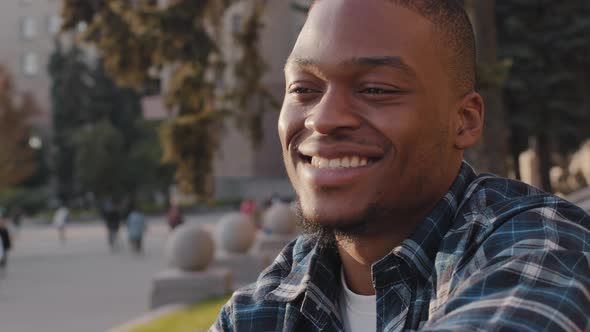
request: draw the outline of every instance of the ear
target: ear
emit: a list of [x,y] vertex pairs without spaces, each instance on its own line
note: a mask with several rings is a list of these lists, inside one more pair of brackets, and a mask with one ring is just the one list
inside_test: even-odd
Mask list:
[[482,135],[483,131],[485,109],[483,99],[479,93],[475,92],[471,92],[462,98],[458,106],[455,136],[455,146],[457,149],[464,150],[476,144]]

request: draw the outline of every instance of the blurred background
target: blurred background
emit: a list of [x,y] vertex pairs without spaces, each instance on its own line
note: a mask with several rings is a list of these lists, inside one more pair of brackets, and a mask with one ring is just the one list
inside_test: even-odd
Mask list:
[[[245,200],[263,208],[275,201],[290,201],[295,197],[283,167],[276,123],[284,90],[283,65],[304,22],[310,0],[3,0],[0,6],[0,212],[12,239],[13,249],[4,277],[0,277],[0,331],[100,331],[142,313],[151,275],[165,265],[161,252],[175,213],[184,217],[183,221],[215,224],[221,212],[237,210]],[[486,130],[482,142],[465,156],[477,169],[521,180],[564,197],[585,189],[590,182],[590,4],[586,0],[463,0],[464,6],[472,19],[478,42],[478,88],[486,102]],[[141,261],[112,257],[112,237],[134,209],[146,216],[151,227]],[[99,290],[76,298],[75,288]],[[49,286],[51,277],[60,280],[62,286]],[[104,277],[119,270],[120,277]],[[87,276],[76,274],[89,268]],[[115,297],[105,295],[110,288]]]

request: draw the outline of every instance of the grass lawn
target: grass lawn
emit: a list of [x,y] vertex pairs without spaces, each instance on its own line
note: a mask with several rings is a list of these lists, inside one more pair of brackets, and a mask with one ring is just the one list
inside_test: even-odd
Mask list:
[[151,322],[134,327],[126,332],[194,332],[207,331],[217,317],[221,308],[228,300],[230,295],[224,297],[207,300],[196,305],[168,313]]

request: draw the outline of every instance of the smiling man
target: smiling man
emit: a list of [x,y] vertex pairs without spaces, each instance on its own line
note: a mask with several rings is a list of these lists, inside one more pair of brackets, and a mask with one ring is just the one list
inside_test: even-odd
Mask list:
[[490,175],[477,175],[463,159],[463,151],[477,143],[483,128],[484,106],[481,96],[474,91],[475,71],[475,44],[471,25],[461,6],[450,0],[316,0],[285,67],[286,95],[278,124],[286,169],[298,196],[300,217],[305,234],[289,245],[252,286],[237,291],[222,310],[212,331],[436,331],[445,330],[490,331],[584,331],[589,325],[590,299],[590,218],[578,207],[522,183]]

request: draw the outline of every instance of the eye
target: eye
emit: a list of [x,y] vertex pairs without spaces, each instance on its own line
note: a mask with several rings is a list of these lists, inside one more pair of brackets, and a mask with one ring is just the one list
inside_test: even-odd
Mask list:
[[318,91],[309,88],[301,87],[294,87],[289,90],[289,93],[294,94],[300,95],[305,94],[315,93]]
[[378,95],[389,94],[394,94],[399,92],[395,90],[392,90],[372,87],[370,88],[365,88],[365,89],[360,91],[361,93],[368,94]]

